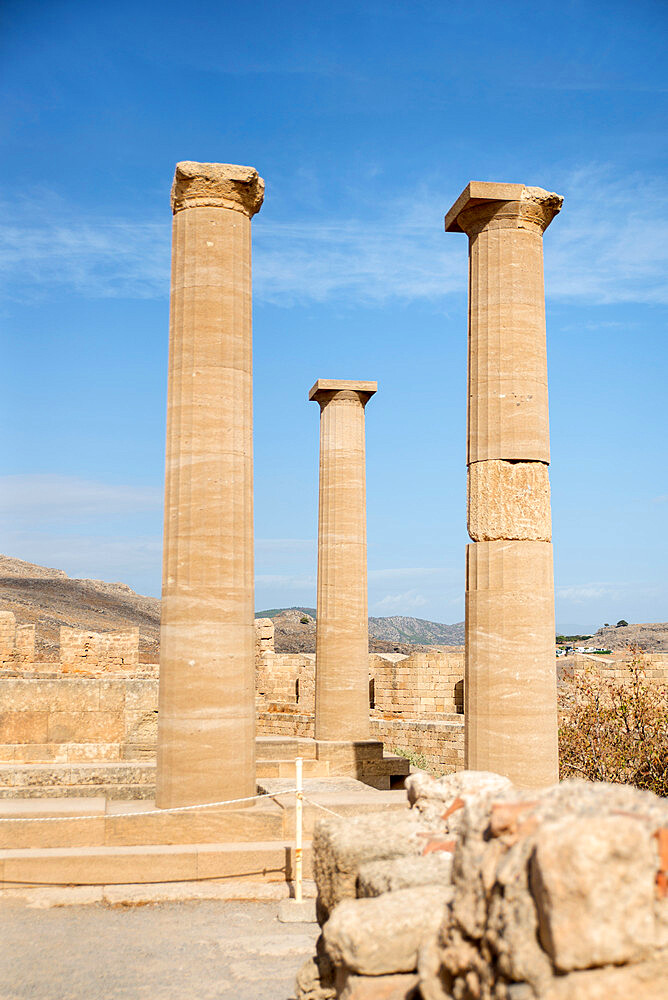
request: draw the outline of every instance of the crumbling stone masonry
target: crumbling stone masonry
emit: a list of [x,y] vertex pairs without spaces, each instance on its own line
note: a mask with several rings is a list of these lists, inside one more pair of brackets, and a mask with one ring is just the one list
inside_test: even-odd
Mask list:
[[[463,650],[453,649],[450,653],[439,650],[416,653],[408,657],[397,654],[367,654],[367,708],[371,738],[384,744],[390,752],[398,748],[437,774],[464,767],[463,682],[464,663]],[[256,671],[256,699],[258,735],[313,737],[315,729],[314,697],[315,657],[309,653],[278,654],[274,652],[267,620],[255,620],[258,633]]]
[[15,616],[12,612],[1,611],[0,616],[0,667],[22,667],[32,663],[35,658],[35,625],[29,624],[17,624]]
[[629,787],[571,780],[530,794],[498,774],[466,771],[435,780],[420,772],[406,779],[410,813],[376,814],[351,818],[324,817],[316,823],[313,842],[313,866],[318,891],[317,912],[322,931],[314,958],[304,964],[297,977],[297,1000],[629,1000],[663,1000],[668,979],[668,800]]
[[102,633],[64,627],[60,627],[60,667],[63,672],[94,673],[100,672],[135,671],[139,668],[139,627]]
[[558,779],[553,579],[550,513],[548,399],[542,251],[542,234],[561,208],[563,198],[542,189],[513,184],[471,182],[445,216],[446,232],[465,232],[469,238],[468,421],[468,531],[473,543],[466,547],[466,761],[470,769],[498,771],[522,786],[544,786]]

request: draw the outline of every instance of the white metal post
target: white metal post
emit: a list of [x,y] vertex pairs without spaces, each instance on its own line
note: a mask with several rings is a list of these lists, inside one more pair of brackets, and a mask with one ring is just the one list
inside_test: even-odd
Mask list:
[[298,904],[302,902],[302,827],[303,803],[302,780],[302,757],[297,757],[295,761],[296,773],[296,798],[295,821],[295,900]]

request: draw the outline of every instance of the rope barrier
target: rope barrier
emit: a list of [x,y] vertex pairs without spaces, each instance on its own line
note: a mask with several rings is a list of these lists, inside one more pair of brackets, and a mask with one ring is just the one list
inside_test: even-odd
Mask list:
[[297,787],[270,793],[263,793],[236,799],[179,807],[174,807],[127,813],[105,813],[51,817],[0,817],[0,822],[49,822],[114,818],[122,818],[143,817],[153,815],[160,815],[211,808],[227,805],[237,804],[260,799],[271,799],[280,795],[293,794],[298,791]]
[[308,802],[312,805],[338,818],[342,818],[341,815],[326,807],[305,796],[303,797],[304,801]]

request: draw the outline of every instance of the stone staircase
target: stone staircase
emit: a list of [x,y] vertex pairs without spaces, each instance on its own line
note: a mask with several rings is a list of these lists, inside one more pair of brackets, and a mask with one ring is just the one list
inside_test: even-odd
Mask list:
[[[4,891],[32,886],[94,886],[233,879],[237,881],[288,882],[293,879],[293,851],[295,794],[281,795],[278,789],[245,808],[215,807],[171,812],[156,810],[152,800],[119,801],[95,797],[48,799],[5,799],[0,802],[0,882]],[[315,821],[323,809],[343,815],[408,808],[404,791],[379,791],[350,778],[305,779],[304,788],[308,801],[304,802],[305,878],[310,875],[310,840]]]
[[[102,797],[115,800],[149,800],[155,797],[155,760],[140,759],[130,761],[63,763],[44,762],[36,763],[0,763],[0,799],[25,798]],[[256,740],[256,773],[258,781],[269,779],[294,779],[296,756],[303,757],[303,778],[323,778],[336,776],[336,768],[330,761],[317,759],[314,740],[276,736],[261,736]],[[400,787],[409,769],[408,761],[401,757],[384,754],[374,764],[372,779],[374,787]]]

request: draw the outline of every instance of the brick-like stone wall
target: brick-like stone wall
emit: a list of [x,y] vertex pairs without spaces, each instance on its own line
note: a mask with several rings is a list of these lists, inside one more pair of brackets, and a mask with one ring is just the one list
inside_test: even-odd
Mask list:
[[12,612],[0,611],[0,667],[22,669],[35,660],[35,624],[17,625],[15,616]]
[[380,711],[397,713],[407,717],[422,718],[444,713],[463,713],[463,701],[464,653],[458,650],[451,652],[419,652],[407,657],[376,655],[370,656],[370,678],[372,682],[372,707]]
[[51,762],[111,761],[141,757],[147,745],[155,752],[155,725],[157,718],[158,680],[153,677],[126,677],[108,678],[55,676],[49,677],[29,676],[0,677],[0,762]]
[[10,661],[15,649],[16,620],[14,614],[10,612],[0,611],[0,663],[4,664]]
[[446,719],[434,719],[424,720],[375,717],[371,717],[371,737],[383,741],[386,750],[390,753],[398,752],[409,757],[413,763],[437,774],[447,774],[464,769],[464,727],[463,716],[452,715]]
[[308,714],[313,713],[315,704],[315,654],[302,653],[292,654],[278,654],[271,652],[263,652],[256,662],[256,700],[258,713],[267,710],[298,711]]
[[593,654],[577,654],[562,661],[565,677],[570,672],[581,674],[587,671],[594,670],[601,679],[618,682],[629,681],[631,676],[630,665],[632,660],[638,662],[647,683],[663,687],[668,686],[668,653],[643,653],[634,655],[627,653],[610,657]]
[[60,627],[60,664],[62,672],[84,672],[88,673],[137,670],[139,664],[139,627],[102,633],[84,630]]
[[[463,767],[463,689],[464,664],[463,649],[421,652],[408,657],[397,654],[369,654],[369,696],[372,736],[383,741],[389,750],[397,749],[417,759],[423,759],[428,768],[441,774]],[[315,654],[276,654],[273,648],[273,626],[270,619],[257,619],[256,624],[256,698],[258,735],[274,735],[313,738],[315,701]]]

